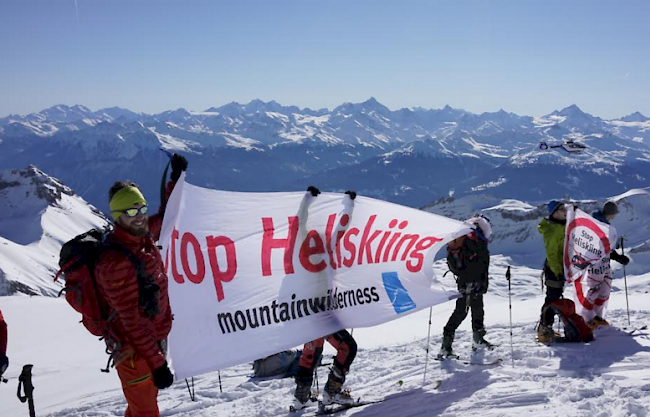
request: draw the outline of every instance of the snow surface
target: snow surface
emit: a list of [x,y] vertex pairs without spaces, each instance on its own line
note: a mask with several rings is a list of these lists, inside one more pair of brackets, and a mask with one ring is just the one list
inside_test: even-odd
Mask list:
[[29,294],[56,295],[62,287],[61,283],[54,283],[53,278],[58,269],[58,257],[62,244],[75,236],[95,227],[102,227],[106,225],[106,218],[95,208],[76,195],[73,191],[34,167],[30,167],[26,170],[7,171],[0,173],[0,294],[12,293],[18,291]]
[[[441,330],[454,307],[452,302],[432,308],[431,347],[426,380],[423,384],[427,337],[428,309],[373,328],[353,330],[360,349],[346,382],[354,395],[368,400],[385,398],[384,402],[346,411],[340,416],[512,416],[526,414],[530,416],[646,416],[650,407],[650,333],[642,330],[635,338],[618,329],[627,325],[622,279],[616,279],[607,319],[616,327],[599,330],[593,343],[546,346],[534,342],[535,325],[543,299],[538,283],[540,271],[523,267],[513,268],[513,353],[511,358],[507,287],[504,272],[508,259],[500,256],[492,259],[490,291],[486,298],[487,339],[500,345],[495,351],[471,354],[471,327],[468,319],[459,327],[454,348],[463,357],[477,362],[503,358],[503,365],[487,367],[465,365],[454,361],[442,363],[432,360],[441,342]],[[63,300],[46,297],[12,296],[1,298],[1,307],[9,326],[10,337],[8,351],[11,365],[6,374],[10,382],[0,387],[0,403],[3,407],[3,416],[25,416],[28,410],[15,397],[16,379],[23,364],[33,363],[36,411],[38,416],[121,416],[125,407],[116,373],[104,374],[99,371],[106,359],[101,345],[77,323],[78,316]],[[219,388],[218,374],[208,374],[195,378],[196,402],[190,400],[185,382],[179,381],[158,395],[162,416],[287,416],[294,386],[293,379],[250,380],[251,366],[244,364],[221,371],[223,393]],[[632,327],[647,324],[650,318],[647,306],[650,275],[628,276]],[[327,377],[327,368],[320,368],[319,379],[321,389]],[[438,379],[443,382],[437,390],[433,385]],[[325,352],[328,358],[334,351],[328,347]],[[437,263],[437,271],[444,271],[443,264]],[[454,285],[448,275],[444,282]]]

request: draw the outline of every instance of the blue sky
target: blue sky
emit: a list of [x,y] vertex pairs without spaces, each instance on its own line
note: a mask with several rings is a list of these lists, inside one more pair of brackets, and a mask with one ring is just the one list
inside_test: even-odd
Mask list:
[[115,0],[0,0],[0,115],[34,112],[55,104],[83,104],[94,110],[115,105],[149,113],[182,107],[197,111],[232,101],[247,102],[255,98],[304,107],[331,108],[346,101],[357,102],[373,96],[392,109],[417,106],[437,109],[447,104],[475,112],[503,110],[538,116],[574,103],[590,113],[607,118],[619,117],[638,110],[650,117],[650,2],[643,0],[612,1],[592,0],[415,1],[318,0],[283,1]]

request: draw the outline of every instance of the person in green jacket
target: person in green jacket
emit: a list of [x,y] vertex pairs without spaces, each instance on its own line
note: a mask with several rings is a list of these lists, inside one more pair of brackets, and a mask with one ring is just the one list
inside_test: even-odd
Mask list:
[[547,205],[549,216],[541,220],[538,226],[538,232],[543,235],[546,253],[546,259],[543,270],[545,278],[546,290],[546,296],[541,315],[540,322],[537,332],[538,341],[542,343],[549,343],[553,341],[555,335],[552,328],[554,321],[554,315],[552,310],[545,311],[545,307],[552,302],[562,298],[565,281],[563,263],[564,244],[566,220],[567,211],[564,205],[558,201],[552,200]]

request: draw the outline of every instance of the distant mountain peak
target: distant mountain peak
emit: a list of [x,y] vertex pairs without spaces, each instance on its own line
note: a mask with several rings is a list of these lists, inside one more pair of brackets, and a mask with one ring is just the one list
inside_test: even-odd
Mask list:
[[357,113],[366,113],[375,112],[383,114],[390,113],[390,109],[389,109],[373,97],[371,97],[364,102],[358,103],[353,103],[347,102],[337,107],[333,111],[333,113],[342,113],[346,114]]
[[362,104],[367,105],[381,105],[377,99],[375,97],[371,96],[371,97],[362,103]]
[[627,122],[645,122],[650,121],[650,118],[644,115],[638,111],[637,111],[633,113],[620,119],[621,120]]
[[49,176],[34,165],[29,164],[25,169],[17,169],[0,172],[0,190],[10,187],[21,186],[25,186],[21,183],[29,183],[33,189],[36,196],[50,205],[54,205],[60,200],[62,193],[71,196],[75,194],[70,188],[64,185],[59,181]]
[[566,107],[559,111],[553,112],[558,114],[559,115],[566,116],[585,115],[587,114],[581,110],[576,104],[573,104],[567,107]]

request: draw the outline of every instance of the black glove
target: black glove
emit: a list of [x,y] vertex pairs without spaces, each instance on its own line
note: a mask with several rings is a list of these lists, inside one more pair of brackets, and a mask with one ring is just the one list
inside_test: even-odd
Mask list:
[[309,186],[307,189],[308,193],[309,191],[314,198],[322,192],[317,188],[314,186]]
[[169,368],[166,361],[163,366],[153,371],[154,385],[159,389],[163,389],[167,388],[172,385],[174,381],[174,377]]
[[9,365],[9,361],[8,358],[5,353],[0,353],[0,376],[4,374]]
[[488,290],[488,282],[487,280],[485,281],[481,281],[476,283],[476,285],[474,289],[475,294],[486,294]]
[[182,172],[186,170],[188,166],[188,162],[186,158],[181,155],[175,153],[172,157],[171,162],[171,166],[172,170],[171,175],[171,180],[175,182],[179,179]]
[[615,251],[613,250],[610,255],[610,257],[611,259],[616,261],[623,265],[627,265],[629,263],[629,259],[628,257],[624,255],[620,255]]
[[349,190],[344,193],[350,196],[351,200],[354,200],[356,198],[357,194],[356,192],[352,190]]

